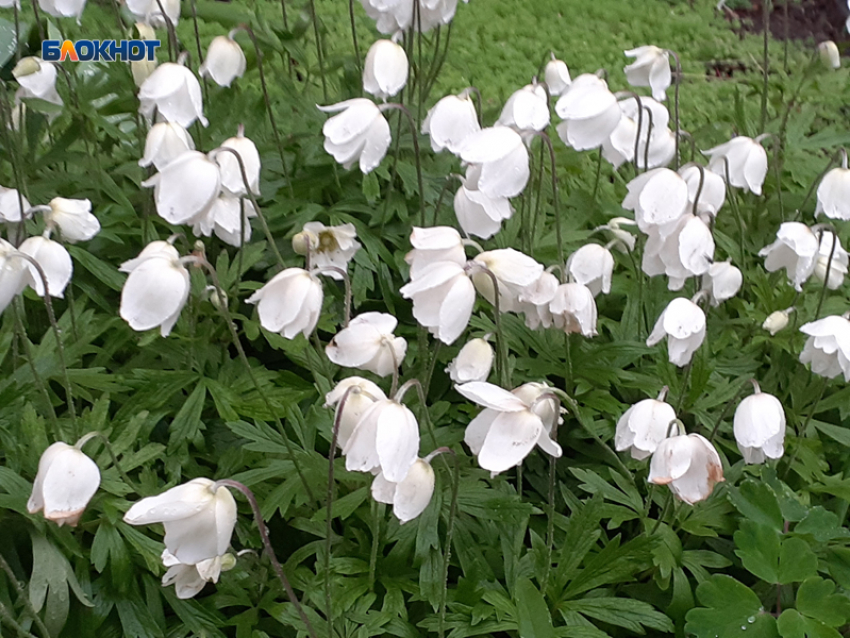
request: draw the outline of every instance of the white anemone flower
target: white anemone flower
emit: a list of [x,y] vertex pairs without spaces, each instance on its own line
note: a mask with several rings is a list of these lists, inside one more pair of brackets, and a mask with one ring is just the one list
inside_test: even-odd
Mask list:
[[578,333],[586,337],[593,337],[597,335],[596,325],[597,321],[597,308],[592,291],[585,285],[578,283],[568,283],[559,285],[549,306],[553,324],[556,328],[564,330],[565,334]]
[[[345,448],[359,420],[371,405],[377,401],[388,399],[382,389],[373,382],[357,376],[353,376],[342,380],[325,396],[325,407],[336,406],[335,422],[338,422],[337,444],[340,449]],[[341,402],[345,396],[345,403]]]
[[713,263],[703,275],[701,289],[708,293],[711,305],[715,307],[736,295],[742,286],[743,278],[742,272],[728,261]]
[[430,463],[430,456],[424,459],[418,458],[410,468],[406,476],[400,482],[392,482],[386,479],[383,472],[378,473],[371,486],[371,493],[374,499],[378,502],[392,505],[394,515],[403,524],[418,517],[427,507],[433,495],[435,484],[435,475]]
[[561,60],[555,58],[553,53],[551,59],[546,65],[544,72],[544,78],[550,95],[557,97],[563,94],[571,84],[571,77],[566,63]]
[[658,227],[678,220],[687,212],[688,200],[688,185],[678,173],[666,168],[655,168],[639,175],[627,184],[628,193],[622,203],[623,208],[634,211],[637,224],[642,231],[647,233]]
[[27,506],[28,513],[32,514],[42,511],[45,519],[55,522],[59,527],[65,524],[75,527],[82,516],[86,507],[100,485],[100,472],[95,462],[76,447],[68,445],[63,442],[55,442],[46,449],[40,458],[37,474]]
[[407,83],[409,67],[408,59],[403,48],[392,40],[382,39],[372,44],[367,54],[363,70],[363,90],[379,99],[384,100],[399,93]]
[[653,276],[664,274],[669,277],[668,290],[680,290],[689,277],[703,275],[709,270],[713,258],[715,247],[713,236],[709,228],[701,218],[687,213],[676,222],[664,226],[649,234],[643,255],[642,268],[646,274]]
[[611,133],[602,143],[601,150],[603,158],[613,165],[615,170],[625,163],[634,161],[635,145],[637,134],[637,122],[622,111],[617,125]]
[[[691,211],[696,202],[696,214],[703,217],[703,221],[708,221],[707,216],[714,218],[725,202],[726,192],[725,180],[718,174],[706,168],[701,168],[695,164],[686,164],[677,171],[688,186],[688,204]],[[699,198],[697,201],[697,193],[699,193]]]
[[841,246],[840,241],[832,231],[823,230],[820,235],[818,253],[813,274],[820,282],[826,281],[828,289],[835,290],[841,287],[848,272],[848,265],[850,265],[850,256],[845,249]]
[[[249,189],[255,196],[260,194],[259,180],[260,182],[261,160],[256,146],[252,140],[244,136],[244,127],[240,125],[236,136],[223,141],[220,147],[234,150],[239,156],[244,167]],[[216,151],[213,158],[220,168],[221,176],[221,186],[234,196],[247,196],[247,192],[238,160],[231,151]]]
[[543,266],[532,258],[511,248],[480,252],[471,262],[473,269],[472,280],[477,291],[492,304],[495,304],[494,281],[485,269],[494,276],[498,287],[500,312],[519,312],[520,297],[527,287],[537,282],[544,270]]
[[[65,289],[69,283],[73,272],[73,263],[70,255],[65,247],[49,238],[48,233],[43,236],[34,236],[27,239],[19,246],[19,251],[30,256],[38,263],[46,277],[49,296],[63,298]],[[33,264],[27,261],[25,274],[21,281],[21,287],[29,286],[34,289],[39,296],[45,296],[44,283],[38,271]]]
[[465,266],[452,261],[440,261],[432,263],[421,271],[407,284],[399,290],[404,298],[413,300],[413,314],[417,321],[442,342],[449,345],[455,341],[467,326],[471,316],[475,300],[475,287],[467,274]]
[[222,571],[227,571],[235,567],[236,561],[234,555],[229,553],[201,561],[195,564],[185,564],[181,562],[166,549],[162,555],[163,564],[168,568],[162,579],[162,587],[174,585],[178,599],[189,599],[198,594],[208,582],[216,583]]
[[636,221],[622,217],[616,217],[609,220],[608,223],[593,229],[596,231],[605,230],[611,233],[615,239],[610,246],[616,249],[620,252],[627,254],[635,249],[636,237],[630,232],[621,226],[627,226],[631,227],[636,225]]
[[710,157],[708,169],[718,174],[725,179],[727,174],[727,161],[730,185],[752,192],[757,195],[762,195],[762,186],[767,172],[768,164],[767,153],[758,140],[743,136],[738,136],[726,143],[703,152]]
[[566,266],[572,280],[587,287],[595,297],[601,293],[606,294],[610,292],[614,266],[615,265],[613,256],[608,248],[595,244],[586,244],[571,254],[567,261]]
[[413,249],[405,257],[405,261],[410,267],[410,274],[412,280],[433,264],[444,261],[452,262],[462,266],[467,262],[462,238],[456,229],[444,226],[426,228],[414,227],[411,234],[410,239]]
[[422,133],[429,135],[432,148],[434,152],[440,152],[445,149],[458,156],[464,140],[469,136],[481,130],[470,89],[466,89],[457,95],[450,95],[441,99],[428,112],[422,126]]
[[351,320],[348,326],[339,331],[328,344],[325,349],[328,359],[337,365],[369,371],[383,377],[393,373],[401,365],[407,350],[407,341],[401,337],[395,337],[393,333],[398,323],[395,317],[386,313],[368,312],[359,315]]
[[741,401],[735,412],[733,424],[734,435],[739,449],[746,463],[751,464],[765,463],[766,458],[775,459],[781,458],[784,452],[784,441],[786,422],[783,406],[775,396],[761,391],[754,380],[755,393]]
[[549,125],[550,115],[547,95],[545,87],[535,82],[514,92],[508,99],[503,108],[496,125],[510,127],[522,136],[529,145],[535,133],[543,130]]
[[788,324],[790,319],[789,315],[794,309],[793,307],[783,310],[777,310],[768,315],[762,325],[762,328],[767,331],[773,336],[785,328]]
[[195,150],[194,141],[184,127],[179,124],[170,122],[160,122],[155,124],[149,129],[146,140],[143,158],[139,162],[140,166],[145,167],[152,164],[156,169],[161,171],[166,165],[187,151]]
[[246,69],[246,57],[241,47],[234,39],[234,32],[232,31],[226,36],[217,36],[211,41],[204,60],[199,69],[199,76],[211,78],[217,85],[228,88],[236,77],[242,77]]
[[[453,206],[459,225],[467,235],[488,239],[497,233],[501,228],[501,221],[512,218],[513,210],[507,197],[491,197],[478,190],[468,187],[470,180],[465,180],[454,196]],[[470,165],[469,170],[479,168],[474,165]]]
[[256,304],[262,327],[271,332],[275,332],[287,339],[294,339],[300,332],[307,338],[313,331],[318,321],[323,301],[323,287],[316,275],[300,268],[289,268],[280,272],[249,298],[247,303]]
[[180,256],[176,248],[168,241],[156,240],[148,244],[137,257],[122,263],[119,268],[120,272],[130,273],[148,259],[152,257],[158,257],[173,260],[179,260]]
[[497,386],[484,382],[472,382],[455,386],[458,392],[468,399],[486,408],[469,423],[463,439],[477,457],[480,466],[495,475],[520,464],[536,445],[555,458],[562,456],[562,449],[552,437],[552,432],[559,421],[559,402],[546,385],[538,383],[527,383],[509,392]]
[[166,19],[176,26],[179,21],[181,10],[181,0],[125,0],[126,5],[129,10],[139,22],[155,28],[166,28]]
[[22,282],[27,272],[27,266],[24,259],[20,257],[19,252],[12,244],[0,237],[0,313],[2,313],[20,291]]
[[636,58],[634,62],[624,68],[627,80],[633,87],[650,87],[655,100],[666,101],[666,89],[671,85],[672,77],[668,51],[652,45],[647,45],[623,52],[628,57]]
[[850,382],[850,321],[844,316],[836,316],[832,315],[803,325],[799,330],[809,336],[800,355],[800,360],[803,364],[810,363],[812,372],[820,376],[831,379],[843,374],[845,382]]
[[759,256],[765,256],[765,269],[769,272],[785,269],[789,281],[798,291],[802,291],[802,285],[814,271],[819,249],[819,242],[817,237],[808,226],[799,222],[785,222],[778,228],[776,241],[759,251]]
[[[225,190],[216,199],[206,215],[196,219],[193,225],[193,232],[197,235],[209,236],[212,232],[224,242],[232,246],[239,247],[250,241],[252,230],[249,220],[258,216],[252,203],[246,199],[230,195]],[[240,241],[240,233],[244,229],[244,236]]]
[[[326,226],[320,222],[308,222],[303,227],[302,232],[293,238],[293,246],[299,254],[305,254],[310,251],[311,262],[314,267],[319,269],[332,267],[347,271],[348,265],[362,245],[356,239],[356,227],[350,223],[334,226]],[[335,280],[343,280],[342,275],[334,270],[328,269],[321,273]]]
[[[200,151],[187,151],[167,164],[157,173],[141,184],[144,187],[154,187],[154,196],[157,212],[165,220],[174,224],[190,224],[195,222],[197,218],[206,214],[215,202],[221,187],[221,177],[219,166]],[[191,184],[193,188],[187,188],[186,184]]]
[[477,182],[477,190],[490,197],[514,197],[520,194],[526,186],[530,175],[528,151],[521,136],[514,130],[505,126],[494,126],[469,135],[464,140],[460,149],[460,156],[463,161],[481,166]]
[[53,17],[64,18],[70,17],[76,19],[78,23],[86,4],[86,0],[38,0],[39,7],[44,11]]
[[149,120],[153,119],[154,111],[166,121],[178,123],[186,129],[198,119],[204,127],[209,123],[203,115],[203,97],[199,81],[190,69],[177,63],[163,63],[144,81],[139,89],[140,113]]
[[51,230],[58,227],[64,240],[70,243],[92,239],[101,229],[99,221],[91,212],[91,202],[87,199],[69,199],[57,197],[50,201],[44,216],[47,229]]
[[557,127],[557,131],[564,143],[576,150],[587,150],[600,147],[616,128],[621,116],[620,107],[614,94],[609,90],[606,82],[594,74],[583,74],[575,78],[556,103],[555,110],[558,116],[563,120]]
[[687,365],[704,340],[706,333],[706,317],[702,309],[695,303],[685,298],[676,298],[670,302],[660,316],[646,342],[647,346],[652,347],[667,337],[668,357],[670,362],[680,367]]
[[342,452],[346,459],[346,469],[350,471],[373,472],[379,469],[386,480],[395,483],[402,482],[417,459],[420,440],[419,427],[415,417],[408,408],[395,399],[379,399],[367,408],[356,425]]
[[531,329],[536,329],[540,327],[548,328],[553,325],[554,319],[550,310],[550,304],[558,291],[560,282],[551,272],[544,271],[537,280],[528,286],[524,287],[518,297],[519,303],[518,312],[524,313],[526,326]]
[[330,118],[324,123],[322,131],[325,137],[324,148],[339,163],[349,170],[357,161],[362,173],[367,174],[377,167],[385,155],[391,141],[391,134],[389,125],[378,106],[366,98],[356,98],[332,105],[317,107],[324,112],[341,112]]
[[196,478],[155,496],[144,498],[133,505],[125,514],[123,521],[131,525],[143,525],[155,523],[163,523],[165,530],[164,542],[167,550],[176,560],[185,565],[195,565],[226,553],[237,518],[236,502],[227,487],[218,485],[210,479]]
[[844,152],[841,166],[830,170],[823,178],[817,189],[817,204],[815,214],[816,216],[822,213],[831,219],[850,220],[850,171],[847,167],[847,156]]
[[711,495],[715,484],[724,480],[721,460],[714,446],[702,436],[694,433],[689,435],[681,434],[668,438],[661,442],[652,457],[650,465],[649,482],[659,485],[668,485],[676,497],[691,505],[706,499]]
[[19,104],[22,99],[33,98],[44,100],[60,107],[64,104],[56,89],[57,68],[53,64],[36,57],[25,57],[20,60],[13,69],[12,74],[20,86],[15,95],[15,103]]
[[29,202],[17,189],[7,188],[0,186],[0,222],[19,222],[27,217],[27,212],[31,207]]
[[190,275],[181,262],[176,250],[170,245],[162,246],[166,242],[153,242],[153,246],[149,244],[138,258],[122,265],[122,269],[130,273],[122,289],[119,314],[135,331],[145,331],[159,326],[161,336],[167,337],[175,324],[188,298],[190,290]]
[[668,389],[665,385],[656,399],[645,399],[633,405],[621,416],[616,425],[615,444],[617,451],[629,451],[631,457],[637,460],[644,460],[656,451],[661,442],[666,439],[670,429],[671,422],[676,419],[675,411],[665,400]]
[[474,338],[467,342],[445,370],[449,374],[452,381],[459,384],[475,381],[486,381],[492,368],[494,357],[493,348],[485,338]]

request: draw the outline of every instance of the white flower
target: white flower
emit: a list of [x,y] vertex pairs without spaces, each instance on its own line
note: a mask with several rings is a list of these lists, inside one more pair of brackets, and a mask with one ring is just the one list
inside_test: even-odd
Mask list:
[[341,112],[324,122],[322,131],[325,137],[324,149],[348,170],[357,161],[363,174],[367,174],[377,167],[385,155],[391,141],[390,127],[379,108],[370,100],[363,98],[356,98],[332,105],[318,108],[324,112]]
[[799,330],[809,336],[800,355],[800,361],[805,364],[810,362],[812,372],[820,376],[831,379],[836,377],[843,373],[845,382],[850,382],[850,322],[844,316],[829,316],[822,319],[805,324]]
[[[696,214],[703,216],[708,215],[715,217],[725,201],[726,193],[725,180],[718,174],[705,168],[701,169],[695,164],[686,164],[680,168],[678,172],[688,186],[688,205],[691,211],[696,200]],[[699,191],[699,200],[695,199]],[[700,182],[703,183],[700,191]]]
[[[836,290],[842,285],[850,263],[850,256],[840,244],[840,240],[831,231],[823,230],[820,234],[818,253],[813,273],[820,282],[827,280],[827,287],[832,290]],[[829,268],[828,275],[827,279],[827,268]]]
[[407,407],[395,400],[389,399],[379,399],[369,406],[360,419],[342,451],[346,459],[346,469],[352,471],[371,472],[379,468],[386,480],[396,483],[401,482],[417,459],[420,441],[418,424],[414,415]]
[[550,116],[547,95],[544,87],[535,82],[520,89],[511,95],[504,106],[496,125],[509,127],[521,134],[527,143],[531,141],[535,132],[543,131],[549,124]]
[[462,238],[456,229],[444,226],[440,227],[422,228],[414,227],[410,237],[411,244],[413,248],[405,257],[405,261],[410,267],[410,273],[411,279],[415,279],[418,275],[437,262],[447,261],[462,265],[466,264],[466,258]]
[[555,58],[553,53],[552,58],[546,65],[544,73],[545,80],[550,95],[558,97],[563,94],[571,84],[571,79],[567,65],[562,61]]
[[[455,195],[453,204],[458,223],[466,234],[486,239],[490,238],[500,230],[502,221],[511,217],[514,212],[507,197],[490,197],[478,190],[468,187],[470,180],[465,180]],[[469,172],[481,168],[475,165],[469,165]]]
[[[356,240],[356,230],[353,224],[349,223],[336,226],[326,226],[319,222],[309,222],[304,225],[302,232],[304,239],[309,241],[309,248],[313,266],[316,268],[335,267],[347,272],[349,263],[361,246]],[[343,280],[342,275],[332,270],[328,270],[321,273],[336,280]]]
[[666,168],[656,168],[640,174],[627,184],[628,193],[622,203],[623,208],[634,211],[637,224],[642,231],[647,233],[658,227],[678,220],[687,212],[688,200],[688,184],[675,172]]
[[706,320],[704,312],[698,305],[685,298],[676,298],[670,302],[660,316],[646,342],[647,346],[652,347],[666,337],[668,342],[668,357],[670,362],[680,367],[687,365],[704,340],[706,332]]
[[784,442],[786,419],[782,405],[776,397],[767,393],[762,393],[756,384],[755,394],[743,399],[735,411],[733,426],[734,436],[746,463],[754,464],[763,463],[766,458],[775,459],[781,458],[784,452]]
[[613,247],[623,253],[628,253],[635,249],[636,237],[630,232],[620,227],[623,226],[635,226],[636,222],[630,219],[621,217],[614,217],[606,224],[598,227],[593,230],[605,230],[610,232],[615,238]]
[[153,125],[148,132],[145,145],[144,156],[139,162],[140,166],[145,167],[153,164],[156,169],[161,171],[166,165],[187,151],[195,150],[194,142],[184,127],[179,124],[170,122],[160,122]]
[[429,111],[422,125],[422,133],[429,135],[433,152],[440,152],[445,149],[458,156],[465,138],[481,130],[476,113],[474,104],[468,89],[457,95],[450,95],[441,99]]
[[24,259],[19,256],[18,251],[12,244],[1,238],[0,239],[0,313],[2,313],[20,291],[21,287],[21,283],[27,271],[27,266]]
[[153,247],[150,243],[138,258],[122,265],[122,270],[130,272],[122,290],[119,314],[135,331],[145,331],[159,326],[161,336],[166,337],[173,328],[188,298],[190,287],[190,278],[187,270],[180,262],[177,251],[167,244],[168,248],[161,246],[164,242],[153,242]]
[[768,166],[767,153],[759,142],[748,137],[738,136],[726,143],[705,151],[710,157],[708,169],[720,175],[725,180],[727,175],[726,164],[728,160],[728,173],[731,186],[742,188],[746,191],[750,191],[757,195],[761,195],[762,187],[767,171]]
[[555,328],[563,329],[565,333],[579,333],[586,337],[592,337],[597,335],[596,325],[597,319],[597,310],[595,300],[592,291],[586,286],[579,283],[567,283],[559,286],[549,306]]
[[670,86],[672,79],[671,71],[667,51],[651,45],[647,45],[623,52],[628,57],[636,58],[635,62],[624,68],[627,80],[634,87],[650,87],[654,99],[661,101],[666,100],[666,89]]
[[808,226],[799,222],[784,222],[779,228],[776,241],[759,251],[759,256],[765,256],[765,269],[770,273],[784,268],[790,283],[799,291],[802,290],[802,284],[807,280],[814,270],[819,248],[818,239]]
[[644,272],[651,276],[665,274],[669,277],[668,290],[680,290],[688,277],[705,274],[709,269],[715,248],[713,237],[709,228],[700,218],[687,213],[677,221],[657,229],[649,234],[643,255],[642,266]]
[[37,474],[27,506],[28,513],[32,514],[42,511],[45,518],[54,522],[60,526],[67,524],[73,527],[77,525],[87,505],[100,485],[100,472],[94,461],[77,448],[61,442],[55,442],[46,449],[40,458]]
[[834,168],[826,174],[817,189],[817,203],[815,215],[822,213],[831,219],[850,220],[850,171],[847,167],[847,158],[844,154],[841,167]]
[[616,425],[615,442],[617,452],[628,450],[633,458],[637,460],[642,460],[654,453],[661,442],[666,439],[672,422],[676,419],[675,411],[669,404],[664,401],[667,393],[666,385],[659,395],[657,399],[645,399],[633,405],[621,416]]
[[[127,8],[135,17],[139,21],[147,24],[155,28],[166,28],[166,17],[175,27],[179,20],[181,9],[181,0],[133,0],[125,0]],[[160,9],[160,3],[165,14]]]
[[610,290],[614,266],[614,258],[610,251],[605,247],[595,244],[586,244],[570,255],[566,265],[572,280],[589,288],[594,297],[601,293],[608,294]]
[[835,42],[831,40],[820,42],[817,47],[821,60],[826,67],[832,69],[837,69],[841,67],[840,54]]
[[188,565],[181,562],[166,549],[162,554],[162,562],[168,569],[161,580],[164,587],[174,584],[176,596],[180,599],[188,599],[193,597],[202,590],[207,582],[217,583],[221,572],[231,570],[236,564],[236,558],[229,553],[201,561],[195,564]]
[[86,0],[38,0],[39,7],[48,14],[54,17],[71,17],[76,18],[78,23],[86,4]]
[[92,239],[101,229],[99,221],[91,212],[91,202],[87,199],[80,200],[57,197],[49,201],[49,210],[45,214],[45,220],[48,230],[58,226],[62,235],[62,239],[70,243]]
[[57,68],[52,64],[36,57],[27,57],[21,59],[12,70],[12,74],[21,86],[15,95],[15,103],[18,104],[22,99],[33,98],[41,99],[59,106],[64,104],[56,89]]
[[575,79],[561,96],[555,106],[555,111],[563,121],[557,126],[557,131],[563,142],[576,150],[587,150],[599,147],[612,133],[620,120],[620,107],[614,94],[609,90],[606,82],[595,75],[589,74],[582,74]]
[[372,372],[383,377],[393,373],[402,362],[407,350],[406,339],[392,335],[399,321],[393,316],[385,313],[369,312],[359,315],[351,320],[348,326],[339,331],[325,348],[329,360],[343,367],[351,367]]
[[227,551],[236,521],[236,502],[227,487],[219,486],[212,480],[204,478],[196,478],[153,497],[147,497],[134,504],[125,514],[124,521],[132,525],[163,523],[165,530],[164,542],[167,550],[176,560],[185,565],[196,565],[204,561],[223,555]]
[[281,334],[285,339],[294,339],[298,333],[302,333],[305,337],[309,337],[318,322],[323,300],[322,284],[315,275],[300,268],[287,268],[276,275],[246,301],[257,306],[260,322],[264,329]]
[[473,381],[485,381],[489,375],[493,364],[494,354],[493,348],[485,338],[476,338],[468,341],[462,348],[446,369],[452,381],[459,384],[467,383]]
[[480,174],[477,180],[476,189],[489,197],[514,197],[520,194],[526,186],[530,173],[528,151],[521,136],[513,129],[503,126],[494,126],[466,136],[460,148],[460,156],[463,161],[480,165]]
[[240,46],[233,38],[233,32],[225,36],[217,36],[211,41],[205,58],[199,69],[199,77],[210,77],[218,86],[229,87],[235,78],[242,77],[246,69],[246,58]]
[[637,134],[637,123],[631,117],[621,111],[621,115],[617,125],[611,133],[603,142],[601,146],[602,157],[612,164],[613,168],[618,169],[623,163],[634,161],[635,145]]
[[554,298],[559,288],[559,280],[550,272],[544,271],[536,281],[523,289],[518,298],[519,302],[518,311],[524,313],[526,326],[531,329],[536,329],[540,327],[548,328],[552,325],[554,320],[550,308],[550,304]]
[[31,207],[29,201],[15,189],[0,186],[0,222],[19,222],[26,217],[26,213]]
[[743,280],[743,276],[740,270],[729,261],[713,263],[703,276],[701,288],[709,293],[711,305],[716,307],[721,303],[735,296],[742,286]]
[[[634,150],[638,127],[640,136],[638,147],[637,166],[645,169],[665,166],[671,162],[675,153],[676,140],[675,135],[669,128],[669,112],[664,105],[652,98],[644,97],[640,99],[641,112],[638,114],[638,100],[633,97],[629,97],[619,102],[622,114],[617,128],[603,147],[614,145],[621,147],[621,151],[627,160],[634,161]],[[632,121],[633,125],[624,125],[624,119]]]
[[[237,135],[224,141],[220,147],[232,149],[238,153],[244,167],[247,180],[250,191],[256,195],[260,194],[259,182],[260,178],[261,162],[257,148],[253,141],[244,136],[244,128],[240,126]],[[247,192],[238,160],[231,151],[216,151],[213,157],[220,168],[221,174],[221,186],[231,194],[237,196],[247,196]]]
[[409,66],[407,57],[403,48],[391,40],[382,39],[375,42],[370,48],[367,54],[363,70],[363,85],[364,91],[380,99],[384,100],[397,94],[403,89],[407,82]]
[[[187,151],[163,167],[160,171],[141,184],[144,187],[155,187],[154,196],[157,212],[163,219],[174,224],[191,224],[208,212],[215,202],[221,187],[221,177],[218,165],[201,152],[195,151]],[[187,188],[186,184],[191,184],[193,188]]]
[[202,91],[198,80],[190,69],[175,63],[163,63],[144,81],[139,89],[140,113],[150,120],[155,112],[169,122],[174,122],[187,128],[198,119],[204,127],[209,123],[203,115]]
[[435,477],[434,472],[428,460],[419,458],[413,464],[406,475],[401,481],[393,482],[387,480],[382,472],[377,475],[373,481],[371,488],[371,494],[376,501],[392,505],[394,515],[403,524],[419,516],[427,507],[433,495],[435,483]]
[[509,392],[497,386],[483,382],[471,382],[456,386],[457,391],[465,397],[486,408],[467,427],[464,440],[477,457],[480,466],[495,475],[520,464],[536,445],[552,456],[559,458],[562,454],[561,447],[550,436],[559,418],[559,402],[550,392],[550,387],[539,383],[527,383]]
[[722,466],[718,453],[712,444],[699,434],[682,434],[668,438],[661,442],[652,457],[650,465],[649,482],[660,485],[669,485],[673,493],[681,500],[691,505],[710,497],[715,484],[724,480]]
[[769,315],[762,324],[762,328],[770,333],[772,336],[786,327],[789,322],[789,314],[794,308],[790,308],[785,310],[779,310],[775,311]]
[[[357,376],[353,376],[342,380],[325,397],[325,407],[336,406],[336,412],[335,419],[339,424],[337,440],[338,447],[344,449],[360,419],[370,406],[377,401],[388,399],[383,391],[373,382]],[[345,402],[341,403],[344,396],[346,396]]]
[[[239,247],[250,240],[252,233],[252,228],[248,220],[257,216],[256,212],[251,201],[230,195],[223,190],[205,215],[195,218],[193,225],[193,232],[197,235],[209,236],[212,232],[223,241],[232,246]],[[244,238],[240,241],[240,229],[244,229]]]
[[494,276],[498,287],[500,312],[515,312],[519,310],[520,297],[528,286],[533,285],[543,273],[543,266],[530,257],[511,248],[481,252],[472,260],[473,272],[472,279],[477,291],[491,303],[495,304],[495,295],[493,278],[483,270],[486,269]]
[[[67,250],[61,244],[50,239],[46,236],[35,236],[27,238],[20,246],[19,251],[33,258],[40,266],[46,277],[49,295],[53,297],[63,298],[65,289],[70,281],[73,271],[73,265],[71,257]],[[30,262],[26,260],[26,270],[21,282],[21,289],[27,285],[34,289],[39,296],[45,296],[44,283],[37,269]]]
[[413,300],[413,314],[417,321],[442,342],[449,345],[457,339],[466,327],[470,319],[475,300],[475,287],[466,272],[465,266],[451,261],[437,261],[417,272],[416,277],[399,290],[404,298]]

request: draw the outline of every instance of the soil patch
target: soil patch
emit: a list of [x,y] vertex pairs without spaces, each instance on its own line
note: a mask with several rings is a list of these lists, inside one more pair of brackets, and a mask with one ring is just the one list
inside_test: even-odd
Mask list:
[[[845,24],[848,13],[847,0],[774,0],[769,22],[770,31],[774,38],[779,39],[812,40],[816,43],[826,40],[833,40],[843,49],[849,48],[850,42]],[[740,28],[746,31],[761,33],[763,28],[763,0],[751,0],[746,4],[729,0],[725,10],[726,14],[730,19],[739,21]],[[786,22],[786,1],[788,18]]]

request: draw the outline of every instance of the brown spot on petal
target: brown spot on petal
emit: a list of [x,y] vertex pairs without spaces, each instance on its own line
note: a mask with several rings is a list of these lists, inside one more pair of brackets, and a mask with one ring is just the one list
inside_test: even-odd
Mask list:
[[55,511],[49,513],[45,512],[45,519],[53,521],[60,527],[66,524],[72,527],[76,527],[80,520],[84,512],[85,508],[84,508],[71,512]]
[[665,485],[669,484],[674,480],[670,477],[655,477],[657,478],[651,480],[650,483],[651,482],[658,485]]

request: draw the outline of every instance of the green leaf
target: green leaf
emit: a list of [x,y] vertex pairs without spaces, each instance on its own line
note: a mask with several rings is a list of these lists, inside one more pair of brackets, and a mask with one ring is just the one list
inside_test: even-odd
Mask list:
[[808,544],[800,538],[791,537],[783,540],[780,554],[779,573],[779,583],[786,584],[802,581],[817,575],[818,559]]
[[555,634],[549,609],[542,595],[528,578],[522,577],[517,579],[514,594],[517,612],[518,631],[520,638],[554,638]]
[[803,582],[797,592],[797,610],[805,616],[818,620],[831,627],[838,627],[844,625],[850,618],[850,600],[847,596],[835,593],[836,586],[833,581],[823,579],[819,577],[814,577]]
[[373,171],[363,176],[362,185],[362,192],[367,201],[371,204],[375,202],[380,196],[380,187],[377,176]]
[[739,530],[734,533],[734,540],[737,547],[735,552],[741,559],[744,567],[753,574],[763,580],[774,584],[779,582],[780,540],[778,532],[770,527],[744,520]]
[[703,607],[693,609],[687,613],[685,632],[694,634],[699,638],[730,638],[738,636],[742,638],[772,638],[777,636],[776,620],[763,609],[760,599],[752,590],[730,576],[722,575],[715,575],[697,587],[697,596]]
[[168,453],[172,454],[183,444],[189,442],[195,442],[204,428],[201,418],[206,396],[206,386],[202,379],[186,400],[172,422],[168,446]]
[[772,488],[763,482],[747,478],[738,488],[733,487],[728,490],[729,499],[742,515],[754,522],[771,527],[779,532],[783,526],[783,518],[777,497]]
[[796,609],[786,609],[780,616],[777,622],[777,627],[780,633],[783,638],[841,638],[841,634],[834,629],[823,624],[816,620],[804,617]]
[[640,634],[646,633],[644,627],[665,632],[674,632],[673,622],[664,614],[658,611],[646,602],[625,598],[602,597],[604,598],[589,598],[568,602],[563,605],[564,609],[577,612],[603,622],[621,627]]

